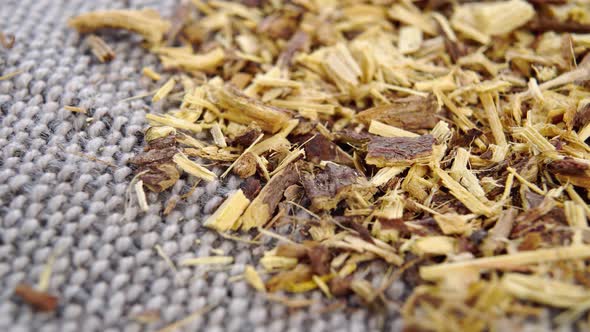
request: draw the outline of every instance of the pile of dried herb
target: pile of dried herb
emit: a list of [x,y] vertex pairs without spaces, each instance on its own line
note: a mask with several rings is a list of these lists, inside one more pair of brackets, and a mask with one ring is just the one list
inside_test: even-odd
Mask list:
[[[560,310],[553,320],[558,325],[578,321],[579,328],[590,328],[581,318],[590,307],[590,231],[588,227],[590,174],[590,14],[587,1],[409,1],[338,1],[334,0],[242,1],[195,0],[180,5],[173,19],[164,19],[152,10],[119,10],[88,13],[71,19],[69,24],[83,34],[106,28],[121,28],[143,35],[147,49],[158,56],[170,77],[153,96],[153,102],[165,99],[176,106],[164,114],[149,114],[145,150],[130,161],[137,169],[136,191],[141,208],[148,209],[144,190],[162,192],[173,186],[180,177],[189,175],[201,181],[212,181],[219,176],[194,160],[206,160],[228,167],[221,179],[232,173],[244,179],[241,189],[230,194],[222,205],[203,224],[233,239],[248,231],[280,238],[279,245],[259,259],[265,275],[248,266],[243,277],[260,292],[305,292],[318,289],[330,297],[359,298],[377,308],[387,299],[383,291],[397,278],[405,277],[414,290],[400,309],[407,327],[418,330],[481,331],[492,329],[501,317],[525,318],[540,316],[546,306]],[[365,278],[369,265],[379,260],[391,266],[379,288]],[[104,62],[114,56],[104,41],[92,37],[93,52]],[[180,264],[232,264],[232,257],[219,257]],[[271,230],[290,223],[293,234],[280,236]],[[161,75],[146,67],[143,74],[159,82]],[[199,139],[206,130],[211,140]]]

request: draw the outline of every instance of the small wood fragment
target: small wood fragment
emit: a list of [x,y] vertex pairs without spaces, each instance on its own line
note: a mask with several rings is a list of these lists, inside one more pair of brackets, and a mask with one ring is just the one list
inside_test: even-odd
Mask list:
[[211,256],[207,257],[201,257],[184,259],[179,262],[179,266],[183,267],[187,266],[208,265],[228,265],[234,263],[234,258],[230,256]]
[[20,298],[34,309],[38,311],[45,312],[52,312],[56,310],[58,305],[58,299],[57,297],[46,292],[38,291],[34,289],[30,286],[25,284],[20,284],[15,287],[14,294]]
[[559,247],[529,251],[512,254],[500,255],[492,257],[480,258],[467,261],[441,264],[421,267],[420,272],[421,277],[427,280],[433,280],[444,277],[447,273],[459,273],[464,270],[474,269],[478,270],[497,269],[513,269],[524,265],[538,263],[574,259],[590,258],[590,246],[584,245],[579,246]]
[[388,105],[377,106],[363,111],[356,115],[356,119],[364,124],[369,125],[372,120],[376,120],[380,122],[406,130],[427,129],[432,129],[438,122],[437,115],[437,107],[436,100],[433,96],[423,97],[412,96],[401,99],[398,99]]
[[176,81],[172,78],[170,78],[165,84],[161,86],[154,95],[152,99],[152,102],[157,102],[167,97],[174,87],[176,83]]
[[248,97],[240,92],[236,89],[228,85],[217,90],[216,95],[219,101],[220,106],[226,109],[226,112],[221,115],[229,120],[245,124],[256,123],[263,130],[271,133],[275,133],[281,129],[287,122],[291,116],[284,110],[269,106]]
[[90,47],[91,51],[100,62],[103,63],[111,61],[115,58],[115,54],[111,47],[101,38],[97,36],[92,34],[86,38],[86,42]]
[[247,282],[254,288],[259,291],[264,292],[266,291],[266,287],[260,276],[256,270],[251,265],[247,265],[245,268],[244,272],[244,276]]
[[241,228],[244,230],[248,230],[255,227],[264,226],[271,218],[282,197],[284,191],[290,186],[296,183],[300,179],[295,164],[291,164],[280,172],[274,175],[248,207],[240,219]]
[[176,153],[173,157],[173,161],[177,164],[176,165],[186,172],[196,177],[204,180],[209,182],[215,180],[217,177],[217,175],[200,165],[194,162],[187,158],[184,154],[180,153]]
[[156,44],[161,41],[164,35],[170,27],[170,23],[161,19],[158,13],[151,9],[145,9],[141,10],[116,10],[98,11],[80,15],[68,20],[68,25],[74,28],[80,33],[90,33],[100,29],[109,28],[116,28],[129,30],[137,33],[143,36],[150,44]]
[[432,155],[434,140],[433,136],[429,135],[424,135],[417,137],[375,137],[370,140],[368,147],[368,153],[366,159],[366,163],[380,167],[393,166],[403,166],[410,165],[414,163],[425,163],[429,161]]
[[362,196],[371,197],[374,192],[373,188],[364,177],[351,168],[332,163],[328,163],[323,169],[316,172],[305,172],[301,175],[302,183],[307,195],[312,201],[311,210],[333,210],[341,200],[352,197],[353,193],[361,193]]
[[143,75],[149,78],[154,81],[158,81],[161,79],[161,75],[156,72],[151,68],[147,67],[144,67],[142,70]]
[[89,113],[88,112],[86,109],[80,107],[74,106],[67,106],[68,105],[64,106],[64,110],[65,109],[72,112],[76,113],[85,114],[85,115]]
[[227,198],[212,215],[205,220],[204,225],[207,227],[215,229],[218,231],[223,232],[227,231],[235,227],[236,228],[240,226],[238,222],[239,218],[246,208],[250,203],[250,200],[246,198],[241,190],[238,190],[231,194]]
[[14,44],[16,40],[15,36],[11,34],[6,34],[0,31],[0,43],[4,48],[9,49],[13,48]]

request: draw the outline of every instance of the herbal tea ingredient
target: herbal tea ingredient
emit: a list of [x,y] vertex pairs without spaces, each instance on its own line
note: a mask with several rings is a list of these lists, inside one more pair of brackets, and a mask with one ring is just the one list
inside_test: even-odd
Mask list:
[[[150,9],[99,11],[71,18],[69,24],[81,33],[96,33],[105,28],[125,29],[142,35],[148,51],[158,56],[168,79],[165,83],[154,69],[144,68],[142,73],[160,84],[152,99],[170,108],[163,114],[147,114],[146,148],[129,162],[137,168],[135,187],[141,209],[149,208],[144,191],[165,192],[182,177],[204,181],[224,180],[230,172],[244,179],[240,189],[228,194],[225,202],[202,223],[229,238],[242,241],[246,232],[278,238],[277,245],[259,260],[261,270],[249,265],[243,276],[258,292],[306,292],[318,289],[328,298],[342,297],[351,303],[359,300],[379,311],[391,302],[384,292],[399,277],[413,290],[399,309],[408,329],[448,331],[483,331],[496,328],[500,318],[511,317],[518,323],[548,307],[561,310],[554,318],[556,325],[575,322],[590,309],[590,232],[588,228],[590,175],[590,56],[590,9],[585,1],[530,1],[518,0],[483,2],[443,1],[250,1],[236,2],[195,0],[183,4],[170,21]],[[179,266],[233,264],[232,256],[212,256],[180,261]],[[93,35],[87,39],[99,61],[109,61],[114,55],[104,41]],[[386,274],[374,275],[372,265],[385,266]],[[219,175],[209,168],[213,163],[226,169]],[[290,224],[291,234],[283,231]]]

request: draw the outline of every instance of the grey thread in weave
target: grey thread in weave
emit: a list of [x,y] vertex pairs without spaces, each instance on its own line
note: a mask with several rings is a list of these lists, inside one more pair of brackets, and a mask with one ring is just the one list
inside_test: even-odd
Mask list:
[[[114,31],[102,35],[116,52],[116,60],[103,65],[90,55],[80,36],[66,26],[67,18],[90,10],[124,8],[126,1],[46,0],[3,0],[0,4],[0,31],[15,34],[16,40],[13,50],[0,49],[0,75],[20,70],[25,72],[0,84],[0,331],[134,331],[155,330],[184,317],[206,305],[217,305],[214,309],[186,326],[184,331],[362,331],[371,330],[400,331],[401,322],[394,307],[384,307],[380,314],[371,314],[363,307],[318,314],[328,303],[320,292],[293,296],[314,299],[317,303],[306,309],[292,310],[267,300],[243,281],[229,282],[228,278],[242,273],[245,264],[256,264],[266,248],[225,239],[201,226],[201,221],[219,205],[225,194],[238,187],[240,181],[236,177],[200,185],[186,201],[181,201],[171,214],[163,217],[161,212],[170,198],[185,192],[191,184],[182,179],[166,194],[148,193],[149,211],[143,214],[135,204],[125,210],[126,192],[133,174],[125,162],[141,149],[146,112],[159,112],[162,105],[152,105],[147,98],[120,103],[122,99],[144,94],[157,87],[140,73],[144,65],[159,69],[157,59],[139,46],[139,37]],[[13,296],[14,287],[21,282],[35,285],[50,255],[56,255],[49,291],[59,297],[60,305],[56,313],[36,313]],[[229,270],[206,273],[204,267],[180,268],[175,274],[153,248],[157,243],[176,262],[183,258],[211,255],[210,248],[217,248],[236,258]],[[152,7],[167,16],[173,11],[174,1],[129,1],[132,8]],[[161,322],[144,326],[131,319],[133,315],[151,309],[161,310]],[[386,266],[377,265],[368,268],[376,287],[380,284]],[[397,282],[385,292],[389,298],[399,298],[406,290],[401,282]],[[79,106],[89,110],[88,116],[64,110],[65,105]],[[84,158],[81,153],[115,164],[116,168]],[[267,246],[275,242],[267,239]]]

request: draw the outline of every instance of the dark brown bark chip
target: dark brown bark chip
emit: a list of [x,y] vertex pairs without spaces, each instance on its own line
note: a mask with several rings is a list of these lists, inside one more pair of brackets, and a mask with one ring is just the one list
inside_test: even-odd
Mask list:
[[368,109],[357,114],[356,118],[365,125],[369,125],[371,120],[375,120],[407,130],[428,129],[432,129],[439,121],[437,114],[438,105],[435,97],[431,95],[427,97],[413,96],[394,100],[391,104],[378,106]]
[[373,137],[368,146],[367,163],[379,166],[391,166],[412,163],[421,159],[427,158],[432,154],[433,144],[435,143],[433,135],[424,135],[419,137]]
[[289,165],[279,173],[276,174],[281,176],[275,176],[270,180],[265,187],[265,189],[268,188],[262,200],[268,207],[272,214],[281,200],[282,200],[284,191],[290,186],[299,182],[299,175],[297,171],[296,163]]
[[136,156],[130,159],[129,163],[136,166],[146,166],[150,164],[157,163],[163,163],[172,160],[172,157],[179,151],[174,147],[169,147],[161,149],[151,149]]
[[248,147],[261,135],[262,131],[259,127],[253,124],[246,129],[240,133],[231,141],[231,145],[236,146]]
[[351,129],[345,129],[335,133],[335,140],[338,142],[345,143],[357,146],[361,146],[370,143],[371,138],[375,136],[365,132],[357,132]]
[[374,189],[370,187],[366,179],[355,170],[349,167],[338,165],[333,163],[329,163],[322,169],[310,172],[302,171],[301,180],[307,196],[312,201],[311,210],[330,210],[335,208],[341,200],[346,198],[353,192],[359,192],[363,196],[374,193]]
[[38,311],[45,312],[50,312],[55,311],[58,305],[58,299],[57,297],[46,292],[43,292],[36,290],[30,286],[25,284],[20,284],[15,287],[14,294],[20,298],[34,309]]
[[354,166],[354,162],[351,157],[344,152],[334,143],[320,133],[310,133],[302,136],[294,137],[292,141],[296,143],[305,144],[304,147],[306,160],[318,165],[322,161],[332,161],[339,164],[350,166]]
[[289,40],[287,44],[282,52],[279,56],[278,64],[279,63],[281,67],[288,67],[292,64],[292,59],[296,52],[300,51],[305,49],[309,43],[310,39],[308,34],[301,30],[300,30],[293,34],[293,35]]
[[[157,149],[162,149],[166,148],[175,147],[176,145],[176,135],[172,134],[165,137],[162,137],[150,140],[145,148],[146,151]],[[149,130],[145,133],[149,132]]]
[[339,277],[337,276],[330,280],[328,285],[332,294],[337,297],[344,296],[350,294],[352,291],[350,285],[351,285],[352,277],[350,276],[345,278]]
[[261,189],[261,184],[260,180],[259,180],[254,177],[248,177],[240,186],[240,188],[248,199],[252,200],[257,196]]
[[147,173],[143,174],[139,177],[148,188],[149,189],[154,192],[161,192],[173,186],[179,178],[180,174],[174,163],[170,162],[167,162],[156,165],[152,165],[147,168]]
[[547,169],[551,172],[557,174],[573,176],[582,176],[586,175],[589,169],[589,165],[585,163],[571,159],[566,158],[562,160],[556,160],[552,161],[547,165]]
[[259,24],[257,28],[257,32],[264,34],[274,39],[289,39],[295,32],[297,28],[298,24],[298,17],[297,13],[291,12],[280,12],[268,16],[263,19]]
[[471,145],[475,139],[483,135],[483,132],[477,129],[473,128],[466,132],[467,133],[462,133],[455,135],[451,141],[451,146],[454,146],[467,147]]
[[575,115],[573,123],[574,128],[579,129],[590,123],[590,103],[588,103],[578,111]]
[[330,264],[331,256],[329,250],[325,246],[317,245],[312,247],[307,250],[307,255],[310,259],[310,263],[313,273],[320,276],[328,274],[330,271]]
[[561,33],[590,33],[590,24],[585,24],[577,22],[569,21],[562,22],[555,19],[547,18],[536,18],[529,22],[527,26],[530,31],[535,32],[542,33],[550,31]]

